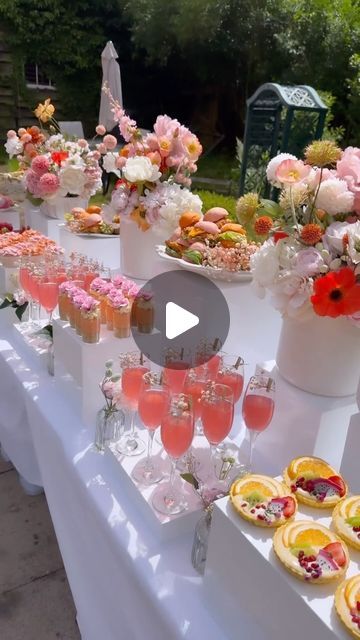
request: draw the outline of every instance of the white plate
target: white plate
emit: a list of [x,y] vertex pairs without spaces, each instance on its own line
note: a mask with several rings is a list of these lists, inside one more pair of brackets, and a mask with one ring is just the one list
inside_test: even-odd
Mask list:
[[169,255],[166,252],[165,245],[157,245],[156,250],[159,256],[165,260],[171,261],[172,263],[176,262],[181,268],[198,273],[199,275],[203,275],[211,279],[230,282],[243,281],[248,281],[252,279],[252,275],[250,271],[243,271],[233,272],[223,269],[200,265],[190,263],[180,258],[176,258]]
[[65,226],[66,231],[71,234],[78,237],[95,238],[112,238],[116,237],[119,238],[119,234],[108,234],[92,233],[78,232],[80,233],[74,232],[72,231]]

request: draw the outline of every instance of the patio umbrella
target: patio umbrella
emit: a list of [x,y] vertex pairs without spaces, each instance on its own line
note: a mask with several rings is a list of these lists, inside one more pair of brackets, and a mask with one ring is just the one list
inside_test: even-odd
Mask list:
[[[118,101],[123,107],[122,94],[122,90],[120,68],[117,62],[118,55],[112,42],[108,41],[101,55],[103,75],[102,86],[106,81],[114,99]],[[113,117],[108,96],[101,92],[101,96],[99,116],[99,124],[103,124],[107,131],[111,131],[116,124]]]

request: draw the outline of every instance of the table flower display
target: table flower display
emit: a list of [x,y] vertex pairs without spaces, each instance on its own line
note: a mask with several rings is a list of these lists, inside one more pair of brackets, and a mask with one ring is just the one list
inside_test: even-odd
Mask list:
[[39,104],[34,112],[39,121],[40,126],[22,127],[17,131],[11,130],[7,131],[7,140],[5,148],[10,157],[16,157],[23,172],[23,181],[30,198],[41,202],[41,210],[48,216],[54,218],[63,218],[65,212],[71,210],[70,198],[73,206],[86,206],[88,200],[101,186],[101,170],[99,165],[100,151],[91,149],[86,139],[71,140],[61,133],[58,123],[54,118],[55,108],[48,98],[43,104]]
[[68,230],[74,233],[89,234],[114,235],[119,234],[120,227],[119,218],[118,216],[109,216],[108,211],[104,212],[100,206],[90,205],[85,209],[81,207],[76,207],[71,210],[71,212],[65,214],[66,226]]
[[251,259],[254,286],[261,297],[269,290],[273,304],[283,316],[283,325],[277,355],[277,362],[280,372],[286,379],[304,390],[324,395],[343,396],[355,393],[360,372],[360,149],[349,147],[343,151],[331,141],[315,141],[306,148],[304,162],[288,154],[281,154],[270,161],[267,168],[267,177],[273,186],[280,188],[279,202],[261,201],[257,194],[248,193],[239,199],[237,207],[238,220],[266,240],[261,248]]
[[198,139],[188,128],[166,115],[158,116],[151,132],[143,134],[136,124],[112,97],[107,87],[103,87],[109,97],[115,119],[119,125],[120,132],[126,143],[119,153],[105,154],[103,160],[104,166],[118,174],[119,178],[112,195],[110,209],[121,217],[122,259],[123,272],[132,277],[147,278],[152,276],[152,266],[155,256],[155,244],[166,239],[177,227],[180,216],[186,211],[201,212],[202,203],[199,197],[190,192],[191,176],[197,169],[196,163],[202,151],[201,145]]

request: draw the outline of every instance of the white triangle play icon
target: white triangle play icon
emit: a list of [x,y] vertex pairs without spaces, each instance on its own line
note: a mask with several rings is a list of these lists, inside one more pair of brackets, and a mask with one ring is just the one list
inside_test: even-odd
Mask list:
[[166,305],[166,338],[171,340],[184,333],[199,324],[199,318],[182,307],[172,302],[168,302]]

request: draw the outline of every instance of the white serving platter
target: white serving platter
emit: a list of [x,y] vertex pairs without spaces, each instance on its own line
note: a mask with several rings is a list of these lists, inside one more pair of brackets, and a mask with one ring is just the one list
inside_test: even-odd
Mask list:
[[179,267],[199,274],[208,277],[209,279],[230,282],[245,281],[249,281],[252,279],[252,275],[250,271],[249,272],[245,271],[233,272],[223,269],[200,265],[190,263],[180,258],[177,258],[167,255],[164,245],[157,245],[156,250],[159,256],[163,259],[179,266]]

